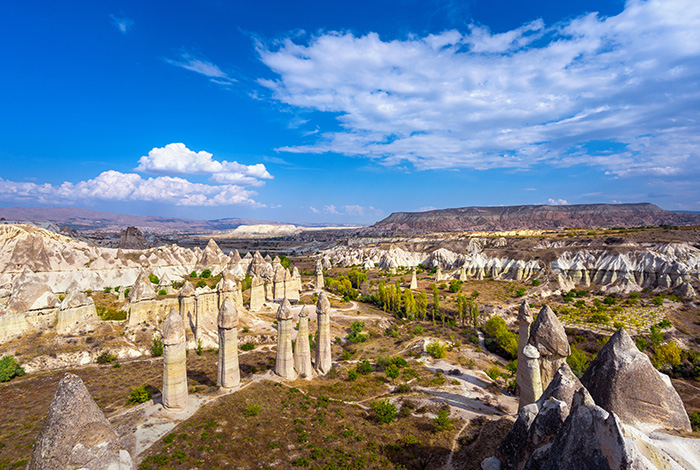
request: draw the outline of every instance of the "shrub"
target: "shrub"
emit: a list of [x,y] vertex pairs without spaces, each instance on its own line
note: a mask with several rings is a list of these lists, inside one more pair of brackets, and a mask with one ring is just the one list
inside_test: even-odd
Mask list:
[[589,364],[588,358],[583,351],[577,348],[573,345],[570,346],[571,354],[567,358],[567,364],[571,367],[572,371],[576,376],[580,378],[583,374],[587,368]]
[[635,342],[638,349],[643,352],[644,351],[649,347],[649,342],[643,337],[640,336],[636,338]]
[[105,287],[104,289],[104,293],[110,293],[112,291],[112,287]]
[[365,326],[365,323],[362,321],[356,321],[351,323],[350,330],[351,328],[351,332],[348,336],[348,340],[355,343],[358,343],[366,341],[369,339],[369,335],[361,333]]
[[662,306],[664,301],[664,298],[660,296],[657,296],[652,299],[652,303],[656,306]]
[[385,372],[385,373],[389,378],[394,379],[398,378],[400,373],[399,367],[395,364],[391,364],[386,367]]
[[455,293],[459,292],[463,283],[462,281],[455,279],[451,279],[453,280],[450,280],[449,288],[448,290],[453,293]]
[[250,331],[248,327],[246,326],[245,325],[242,329],[242,333],[248,333]]
[[19,377],[24,375],[24,369],[20,367],[17,361],[14,357],[10,356],[4,356],[0,361],[0,382],[6,382],[17,376]]
[[690,414],[689,417],[693,431],[700,431],[700,412],[697,412],[697,411]]
[[377,400],[371,403],[370,408],[375,412],[376,416],[380,423],[388,424],[394,421],[397,417],[397,411],[396,406],[392,404],[387,398],[383,399]]
[[159,338],[153,338],[153,343],[151,349],[152,355],[155,357],[159,357],[163,355],[163,344],[161,339]]
[[255,348],[255,344],[248,342],[241,346],[241,350],[245,351],[249,351],[254,349]]
[[534,279],[532,282],[532,285],[536,287],[540,285],[541,283],[542,282],[538,279]]
[[189,275],[190,278],[194,278],[198,277],[197,273],[196,271],[192,271]]
[[664,318],[657,326],[661,328],[668,328],[672,326],[672,323],[666,318]]
[[432,421],[435,425],[435,432],[441,432],[453,429],[454,427],[451,422],[449,409],[445,408],[438,409],[437,417]]
[[147,389],[145,385],[137,387],[130,392],[130,396],[128,401],[131,403],[144,403],[151,399],[151,392]]
[[611,318],[607,315],[602,313],[597,313],[591,316],[591,322],[599,324],[605,324],[609,322]]
[[490,378],[495,381],[501,374],[501,369],[498,367],[494,365],[485,371],[486,375]]
[[158,289],[157,295],[161,295],[162,296],[167,295],[167,290],[165,289],[160,289],[159,291]]
[[356,366],[356,372],[360,374],[365,375],[372,373],[373,370],[371,364],[368,360],[364,360],[359,362]]
[[126,288],[124,292],[124,296],[128,298],[130,292],[130,288]]
[[203,353],[202,340],[200,337],[197,341],[197,345],[195,350],[197,355],[201,357]]
[[248,405],[244,411],[244,415],[247,417],[251,417],[258,416],[261,410],[261,406],[259,404],[255,403],[256,404],[252,404]]
[[211,270],[207,269],[203,270],[199,277],[203,279],[210,278],[211,276]]
[[678,366],[681,362],[681,350],[675,342],[671,342],[655,347],[655,354],[654,363],[657,368],[668,368]]
[[484,326],[484,330],[489,337],[485,344],[488,349],[501,355],[508,359],[513,359],[517,358],[517,354],[518,342],[517,335],[508,330],[503,319],[494,315]]
[[153,284],[158,284],[160,283],[160,279],[153,273],[152,273],[148,275],[150,282]]
[[352,381],[356,380],[359,376],[359,373],[355,370],[349,370],[348,373],[348,379]]
[[420,325],[416,325],[414,329],[414,333],[418,335],[420,335],[424,334],[424,328]]
[[515,292],[515,296],[517,297],[521,297],[525,296],[527,292],[525,288],[520,288]]
[[205,280],[201,279],[197,281],[195,287],[199,288],[201,287],[205,287],[207,284]]
[[436,341],[426,346],[426,350],[433,358],[438,359],[443,359],[446,355],[447,347],[443,344],[438,341]]
[[104,352],[99,356],[97,357],[96,362],[99,364],[105,364],[110,363],[116,360],[118,356],[114,355],[113,355],[108,352]]

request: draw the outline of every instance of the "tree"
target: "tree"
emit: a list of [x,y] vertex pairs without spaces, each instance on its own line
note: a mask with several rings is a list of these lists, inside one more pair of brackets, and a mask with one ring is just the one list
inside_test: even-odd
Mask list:
[[427,294],[424,292],[420,292],[416,304],[418,313],[420,314],[422,319],[425,320],[427,315],[427,309],[428,301]]
[[439,310],[439,292],[438,288],[436,284],[431,284],[431,286],[433,294],[433,299],[432,320],[433,325],[435,322],[435,317]]
[[416,307],[416,303],[412,291],[409,289],[404,289],[404,296],[403,300],[404,308],[407,318],[411,319],[415,319]]

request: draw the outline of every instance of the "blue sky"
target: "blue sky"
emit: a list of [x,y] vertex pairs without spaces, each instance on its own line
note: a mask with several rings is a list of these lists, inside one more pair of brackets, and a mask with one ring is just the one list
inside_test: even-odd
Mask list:
[[0,8],[0,39],[4,47],[0,86],[0,205],[56,205],[155,215],[200,218],[238,217],[292,222],[372,223],[394,212],[475,205],[558,204],[649,201],[671,210],[700,210],[700,3],[695,0],[561,1],[228,2],[207,0],[196,2],[8,2]]

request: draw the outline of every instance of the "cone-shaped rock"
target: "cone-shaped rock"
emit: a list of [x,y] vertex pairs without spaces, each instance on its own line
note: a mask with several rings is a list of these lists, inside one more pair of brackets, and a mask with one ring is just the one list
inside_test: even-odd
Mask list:
[[412,270],[412,276],[409,289],[410,288],[411,290],[415,290],[418,288],[418,284],[416,274],[416,270],[414,267]]
[[250,297],[250,311],[257,311],[261,309],[265,300],[265,290],[264,281],[258,276],[254,275],[251,282]]
[[296,379],[296,374],[294,368],[294,363],[292,347],[292,343],[293,315],[291,310],[291,306],[287,298],[284,298],[277,312],[278,330],[278,338],[276,359],[275,366],[275,373],[284,378],[290,380]]
[[537,318],[530,328],[530,333],[528,343],[536,348],[540,354],[540,373],[542,384],[542,389],[546,387],[552,379],[561,365],[566,362],[566,358],[570,353],[570,349],[565,330],[563,326],[549,306],[545,305],[540,311]]
[[320,292],[316,307],[317,320],[318,324],[318,338],[316,348],[316,353],[315,370],[320,374],[325,374],[329,372],[332,366],[330,327],[330,304],[326,292]]
[[301,377],[308,378],[313,377],[310,348],[309,337],[309,327],[308,329],[309,315],[305,305],[299,314],[299,325],[294,352],[294,363],[296,371]]
[[237,329],[239,322],[238,313],[234,303],[231,299],[226,298],[223,302],[218,315],[219,349],[219,355],[217,383],[220,387],[231,388],[236,387],[240,385],[240,373],[238,357],[238,346]]
[[323,289],[324,287],[324,283],[323,266],[321,260],[318,260],[318,261],[315,267],[315,288],[317,291]]
[[[518,317],[519,324],[518,345],[516,380],[516,394],[520,396],[521,385],[530,379],[526,374],[526,360],[523,355],[523,351],[528,342],[530,333],[530,326],[532,322],[532,317],[528,302],[524,300],[520,305]],[[521,403],[521,407],[528,403]]]
[[80,378],[72,374],[66,374],[58,385],[46,418],[35,442],[27,470],[51,470],[58,469],[75,470],[79,469],[98,470],[129,470],[134,468],[129,453],[121,447],[118,437],[109,422],[94,401]]
[[182,411],[186,409],[188,394],[187,385],[185,328],[184,321],[177,311],[173,308],[164,323],[162,331],[162,339],[164,347],[164,370],[162,400],[165,409],[175,411]]
[[144,270],[141,270],[133,286],[130,288],[129,297],[129,302],[136,302],[153,299],[156,297],[156,293],[153,288],[148,276]]
[[634,342],[622,327],[610,339],[591,363],[581,379],[582,384],[586,387],[597,404],[606,410],[615,413],[624,423],[631,424],[643,430],[662,428],[691,431],[690,422],[681,399],[673,387],[668,377],[658,372],[653,366],[648,356],[638,350]]

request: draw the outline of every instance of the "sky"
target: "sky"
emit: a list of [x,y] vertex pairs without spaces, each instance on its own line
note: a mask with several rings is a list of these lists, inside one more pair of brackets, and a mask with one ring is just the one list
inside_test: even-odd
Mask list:
[[0,5],[0,41],[3,45],[0,79],[0,206],[73,206],[114,212],[203,219],[236,217],[293,223],[370,224],[395,212],[470,206],[650,202],[666,209],[700,211],[700,5],[697,0],[599,0],[335,1],[82,1],[63,2],[27,0]]

